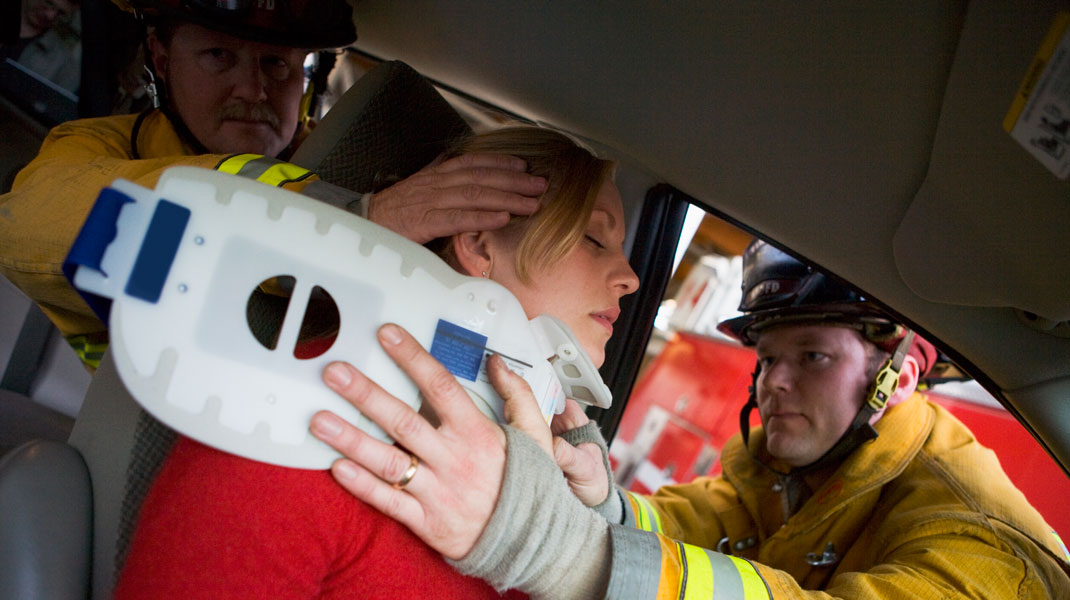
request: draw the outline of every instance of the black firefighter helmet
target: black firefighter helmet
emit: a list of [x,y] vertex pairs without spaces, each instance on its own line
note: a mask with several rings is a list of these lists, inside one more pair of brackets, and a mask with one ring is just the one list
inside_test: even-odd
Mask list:
[[721,322],[717,330],[749,346],[754,345],[761,331],[779,325],[813,323],[833,323],[856,328],[864,338],[890,353],[906,333],[906,329],[897,323],[887,314],[856,291],[822,272],[817,270],[762,240],[756,240],[749,245],[743,254],[742,297],[739,309],[744,315]]
[[270,44],[315,50],[348,46],[357,40],[351,8],[346,0],[112,0],[120,9],[143,16],[149,22],[159,19],[175,19],[189,22],[243,39]]

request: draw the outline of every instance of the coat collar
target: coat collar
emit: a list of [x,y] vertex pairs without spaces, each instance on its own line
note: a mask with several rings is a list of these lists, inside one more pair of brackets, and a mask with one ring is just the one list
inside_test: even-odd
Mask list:
[[[826,515],[863,492],[883,485],[900,475],[924,444],[932,430],[935,414],[921,394],[914,393],[906,400],[888,409],[883,416],[874,426],[879,437],[862,445],[837,468],[825,477],[823,482],[808,479],[808,483],[816,488],[810,500],[800,509],[798,516],[803,519],[808,514]],[[741,435],[737,434],[726,444],[722,457],[724,476],[739,490],[742,497],[754,496],[749,490],[768,490],[778,477],[757,459],[771,460],[765,449],[765,436],[761,426],[751,430],[750,451],[743,447]],[[770,466],[776,468],[785,466],[770,462]]]

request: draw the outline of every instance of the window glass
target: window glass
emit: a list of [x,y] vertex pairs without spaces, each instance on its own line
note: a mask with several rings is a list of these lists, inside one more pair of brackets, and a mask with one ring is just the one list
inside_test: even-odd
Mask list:
[[6,98],[47,126],[75,118],[77,113],[82,47],[81,24],[78,0],[21,0],[21,9],[16,16],[0,26],[3,31],[0,37],[0,90]]

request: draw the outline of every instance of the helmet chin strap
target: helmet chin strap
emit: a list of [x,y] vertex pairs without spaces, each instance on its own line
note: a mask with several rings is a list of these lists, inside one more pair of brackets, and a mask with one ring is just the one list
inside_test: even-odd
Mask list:
[[141,158],[138,140],[141,128],[145,119],[150,114],[157,110],[162,111],[174,127],[181,140],[189,146],[195,154],[207,154],[211,152],[196,138],[179,115],[174,106],[165,80],[157,77],[153,63],[152,55],[148,42],[148,27],[144,14],[135,9],[134,13],[141,26],[142,50],[145,62],[143,69],[148,79],[148,83],[144,85],[146,93],[152,102],[152,106],[143,110],[136,120],[132,130],[130,144],[131,155],[135,159]]
[[[898,387],[898,380],[903,362],[914,340],[914,331],[908,331],[906,336],[899,342],[893,354],[884,364],[867,389],[866,398],[859,410],[845,432],[827,452],[812,463],[783,472],[772,467],[752,453],[753,458],[765,467],[780,476],[799,477],[839,462],[864,443],[877,437],[877,432],[869,423],[871,418],[886,406],[888,400]],[[744,446],[749,450],[749,421],[751,412],[757,407],[756,395],[757,381],[761,371],[761,363],[757,363],[752,375],[752,383],[749,389],[749,397],[740,414],[740,427]]]

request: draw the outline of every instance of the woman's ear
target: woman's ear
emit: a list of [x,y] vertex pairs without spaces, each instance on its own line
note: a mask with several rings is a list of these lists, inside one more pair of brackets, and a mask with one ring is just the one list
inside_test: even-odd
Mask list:
[[490,272],[492,263],[492,251],[488,242],[488,236],[486,232],[466,232],[453,235],[452,241],[454,252],[461,272],[466,275],[478,277],[487,277]]

